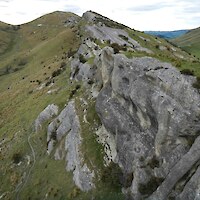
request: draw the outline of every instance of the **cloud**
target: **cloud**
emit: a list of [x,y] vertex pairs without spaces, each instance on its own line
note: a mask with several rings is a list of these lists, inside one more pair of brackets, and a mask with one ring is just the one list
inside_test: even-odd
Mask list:
[[79,14],[83,11],[82,10],[79,6],[74,5],[70,5],[66,4],[65,6],[64,4],[63,10],[67,12],[69,12],[69,11],[74,13]]
[[200,13],[200,3],[198,3],[198,4],[190,6],[184,8],[184,13],[192,14],[196,13]]
[[88,10],[92,10],[97,12],[114,20],[139,30],[171,30],[188,28],[192,28],[200,26],[200,22],[199,18],[200,12],[200,4],[199,0],[150,0],[138,0],[140,1],[132,0],[133,1],[127,0],[100,0],[95,0],[26,0],[0,0],[0,6],[1,10],[0,15],[0,20],[8,23],[15,24],[25,23],[43,15],[57,10],[73,12],[79,15],[81,15]]
[[136,6],[128,9],[129,11],[144,12],[153,11],[161,9],[168,7],[172,7],[172,5],[167,3],[155,3],[157,4],[153,4],[138,6]]

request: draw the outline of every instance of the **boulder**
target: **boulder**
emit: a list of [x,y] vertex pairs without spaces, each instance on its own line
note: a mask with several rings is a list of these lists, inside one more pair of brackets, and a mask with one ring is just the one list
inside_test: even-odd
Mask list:
[[58,114],[58,106],[54,104],[50,104],[52,105],[49,105],[40,113],[35,121],[34,126],[35,131],[38,132],[42,126],[43,123],[48,120],[52,118],[56,115]]

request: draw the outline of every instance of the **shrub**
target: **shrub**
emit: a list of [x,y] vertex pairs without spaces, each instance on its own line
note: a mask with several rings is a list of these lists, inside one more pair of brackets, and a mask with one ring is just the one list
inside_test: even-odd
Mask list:
[[79,56],[79,59],[81,63],[85,63],[87,61],[83,55],[81,53]]
[[156,177],[151,177],[149,181],[145,184],[141,184],[140,182],[138,189],[140,193],[146,195],[144,194],[148,195],[152,194],[163,181],[165,179]]
[[78,74],[79,70],[80,70],[78,66],[76,66],[73,76],[73,78]]
[[81,192],[79,188],[75,187],[74,187],[72,191],[68,194],[68,198],[71,199],[73,199],[77,197]]
[[46,82],[45,86],[47,87],[48,86],[52,83],[52,80],[48,80],[50,81]]
[[38,84],[39,86],[41,83],[41,81],[40,80],[36,80],[36,81]]
[[93,80],[89,80],[88,83],[90,85],[91,85],[95,82]]
[[61,74],[62,70],[63,69],[58,69],[52,72],[52,77],[55,77]]
[[189,75],[193,76],[194,75],[194,71],[190,69],[184,69],[180,71],[182,75],[183,74],[185,75]]
[[79,85],[76,85],[75,89],[72,90],[69,95],[69,99],[70,99],[76,94],[77,90],[79,90],[81,87],[81,85],[77,84]]
[[53,131],[50,138],[55,141],[57,140],[57,135],[56,131]]
[[113,49],[115,54],[119,53],[120,49],[121,51],[121,46],[120,45],[116,43],[112,43],[111,46]]
[[73,56],[76,52],[77,51],[75,51],[71,49],[70,49],[67,54],[68,59],[69,58]]
[[18,164],[22,159],[22,155],[19,153],[14,153],[12,157],[13,162],[16,164]]
[[166,46],[166,49],[169,51],[171,51],[171,48],[168,46]]
[[66,62],[61,62],[60,67],[61,68],[65,68],[66,64]]
[[126,41],[128,41],[128,37],[120,34],[119,36],[118,34],[119,37]]
[[81,85],[77,84],[79,85],[76,85],[75,89],[77,90],[81,88]]
[[126,173],[128,174],[124,175],[123,182],[123,187],[127,188],[131,186],[132,185],[133,177],[134,179],[133,173]]
[[200,89],[200,77],[197,77],[196,80],[197,81],[193,83],[193,87],[199,89]]
[[111,162],[109,166],[103,169],[101,178],[102,182],[109,185],[109,187],[118,188],[120,188],[122,185],[123,174],[121,169],[118,165],[113,162]]

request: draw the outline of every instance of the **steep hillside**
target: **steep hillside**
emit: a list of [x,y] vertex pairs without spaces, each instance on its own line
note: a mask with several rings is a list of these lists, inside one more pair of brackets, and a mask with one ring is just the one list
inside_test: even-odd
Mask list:
[[198,194],[199,154],[199,129],[200,97],[199,93],[200,83],[200,66],[199,60],[164,40],[129,28],[92,11],[88,11],[81,17],[71,13],[55,12],[39,18],[29,23],[17,26],[0,23],[1,44],[0,49],[0,166],[0,199],[73,199],[82,200],[95,199],[99,200],[122,199],[194,199]]
[[194,29],[185,34],[180,37],[177,38],[171,41],[174,43],[188,52],[189,52],[194,55],[198,57],[199,59],[200,57],[200,28],[196,28],[198,29]]

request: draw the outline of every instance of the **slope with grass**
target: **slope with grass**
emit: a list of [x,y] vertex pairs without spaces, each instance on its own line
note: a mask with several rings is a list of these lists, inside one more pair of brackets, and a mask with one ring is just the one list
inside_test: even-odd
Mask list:
[[[1,142],[4,146],[1,150],[1,188],[0,194],[6,194],[6,198],[14,199],[15,193],[15,188],[21,181],[20,177],[27,173],[32,161],[31,150],[28,144],[28,137],[31,132],[30,127],[37,116],[46,105],[53,102],[59,105],[64,105],[66,101],[68,92],[70,88],[62,82],[67,82],[67,77],[69,77],[68,52],[76,50],[80,42],[76,33],[76,28],[71,27],[66,27],[65,21],[72,16],[79,20],[79,17],[69,13],[56,12],[37,19],[32,22],[18,26],[16,30],[12,30],[13,26],[3,24],[3,30],[0,34],[4,34],[8,37],[1,37],[7,46],[1,46],[0,65],[0,100],[1,116],[0,120],[1,136]],[[45,149],[41,149],[47,145],[42,134],[36,139],[32,139],[32,144],[35,149],[41,148],[40,159],[43,160],[42,155],[45,156]],[[17,166],[12,165],[15,155],[20,155],[20,159],[21,165]],[[61,178],[56,180],[63,182],[66,178],[62,174]],[[43,177],[41,173],[40,178],[35,177],[31,185],[36,181]],[[61,72],[59,78],[56,75],[55,71]],[[29,166],[28,163],[27,156],[31,156]],[[54,94],[47,94],[48,91],[54,91]],[[37,163],[35,168],[37,169],[37,165],[43,165],[44,160],[41,164]],[[38,160],[39,152],[36,152],[36,157]],[[23,198],[28,200],[28,196]],[[60,169],[57,165],[55,168]],[[39,169],[44,169],[44,166]],[[52,168],[54,164],[52,161]],[[54,77],[51,75],[54,73]],[[57,175],[55,178],[59,178]]]
[[188,52],[199,58],[200,58],[200,28],[195,29],[189,31],[189,32],[175,39],[171,40],[174,43]]

